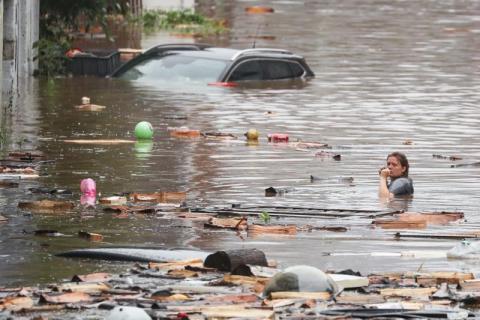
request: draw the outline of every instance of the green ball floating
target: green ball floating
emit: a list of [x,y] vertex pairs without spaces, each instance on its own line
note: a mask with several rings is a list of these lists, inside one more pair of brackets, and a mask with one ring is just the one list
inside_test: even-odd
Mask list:
[[153,129],[152,124],[146,121],[140,121],[135,127],[134,133],[136,138],[142,140],[152,139],[153,135]]

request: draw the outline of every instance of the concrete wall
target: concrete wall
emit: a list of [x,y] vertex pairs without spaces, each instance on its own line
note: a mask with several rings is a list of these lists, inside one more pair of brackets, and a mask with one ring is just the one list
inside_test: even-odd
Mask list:
[[33,44],[38,40],[39,34],[39,16],[40,0],[0,0],[0,34],[1,38],[0,45],[1,52],[0,59],[0,148],[6,147],[18,135],[12,125],[30,114],[25,109],[25,103],[24,98],[31,96],[32,86],[32,76],[37,64],[33,60],[36,55],[36,50],[33,49]]
[[2,86],[3,106],[7,105],[11,107],[14,103],[15,97],[19,91],[19,78],[28,77],[32,75],[37,64],[33,60],[36,53],[33,47],[34,42],[38,40],[39,34],[39,10],[40,0],[3,0],[3,37],[2,82]]

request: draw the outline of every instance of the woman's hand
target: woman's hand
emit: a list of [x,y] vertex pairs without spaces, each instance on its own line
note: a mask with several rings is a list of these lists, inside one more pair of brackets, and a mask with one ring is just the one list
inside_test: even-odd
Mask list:
[[390,176],[390,170],[387,168],[384,167],[380,169],[379,174],[381,177],[386,179],[387,178]]
[[389,169],[385,167],[384,167],[379,170],[379,177],[380,175],[379,184],[379,196],[382,198],[389,198],[393,195],[389,192],[387,184],[387,180],[391,173]]

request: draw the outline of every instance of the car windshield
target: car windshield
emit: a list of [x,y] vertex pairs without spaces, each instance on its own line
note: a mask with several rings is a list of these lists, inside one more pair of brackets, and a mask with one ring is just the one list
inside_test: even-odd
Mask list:
[[218,60],[199,57],[193,57],[181,54],[169,54],[171,55],[155,57],[145,60],[134,66],[122,74],[119,78],[130,80],[161,81],[202,82],[204,83],[215,82],[226,66],[227,62],[222,60]]

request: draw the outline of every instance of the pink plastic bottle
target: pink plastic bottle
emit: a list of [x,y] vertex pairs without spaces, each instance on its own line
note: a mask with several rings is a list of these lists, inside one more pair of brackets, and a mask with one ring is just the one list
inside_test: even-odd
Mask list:
[[80,184],[80,189],[82,193],[80,200],[80,204],[90,206],[95,206],[96,200],[96,184],[94,180],[90,178],[86,178],[88,179],[83,179]]
[[289,140],[288,134],[275,133],[273,134],[268,134],[268,141],[271,142],[275,142],[273,143],[280,142],[288,142]]

